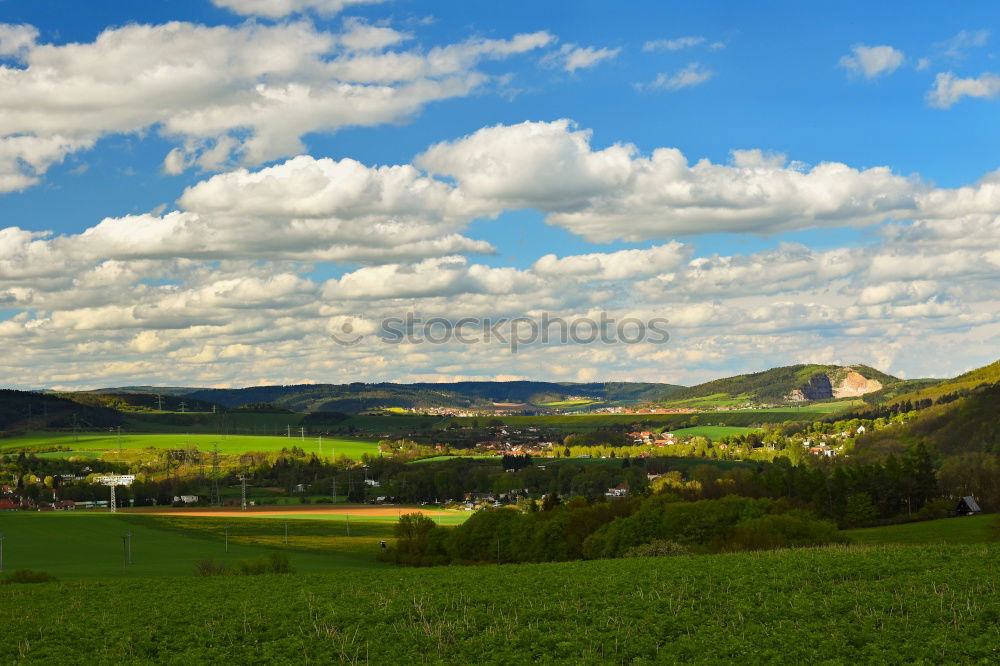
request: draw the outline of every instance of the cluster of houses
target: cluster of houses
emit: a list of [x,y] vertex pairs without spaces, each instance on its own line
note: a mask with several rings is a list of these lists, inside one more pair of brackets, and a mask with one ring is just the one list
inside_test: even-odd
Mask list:
[[[33,511],[55,511],[74,510],[81,504],[95,504],[93,503],[82,503],[71,500],[56,500],[51,502],[41,501],[36,501],[30,498],[2,498],[0,501],[0,511],[20,511],[24,510]],[[108,502],[104,502],[105,507]]]
[[629,433],[629,437],[635,445],[665,446],[678,443],[673,433],[656,433],[649,431],[638,431]]
[[476,449],[485,451],[518,455],[526,454],[536,456],[544,455],[558,444],[552,441],[542,441],[539,427],[532,426],[524,428],[515,428],[507,426],[499,426],[494,431],[494,438],[476,443]]
[[866,433],[865,427],[861,424],[853,434],[847,431],[831,434],[824,434],[822,433],[815,435],[815,439],[807,439],[802,442],[802,446],[806,448],[809,453],[820,456],[829,457],[834,457],[843,452],[844,445],[849,438]]

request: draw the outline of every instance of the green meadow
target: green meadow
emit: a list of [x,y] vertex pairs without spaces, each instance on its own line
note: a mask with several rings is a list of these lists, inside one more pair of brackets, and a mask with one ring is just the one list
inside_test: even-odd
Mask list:
[[301,437],[195,434],[146,434],[124,433],[120,436],[115,432],[94,434],[90,433],[75,435],[71,433],[33,433],[0,439],[0,454],[4,451],[62,446],[87,456],[87,452],[143,449],[147,448],[180,449],[195,447],[204,452],[211,451],[216,444],[221,454],[237,454],[253,451],[279,451],[285,448],[299,447],[310,453],[321,453],[326,457],[344,455],[356,459],[367,453],[374,455],[378,453],[377,443],[369,440],[336,438]]
[[715,440],[725,436],[736,435],[743,435],[753,431],[754,429],[748,427],[738,426],[692,426],[694,427],[682,428],[670,431],[678,437],[696,436],[700,436]]
[[[207,559],[227,564],[264,555],[284,545],[250,538],[240,519],[203,523],[193,517],[180,519],[193,522],[183,529],[175,528],[160,517],[108,512],[75,511],[71,512],[12,512],[0,516],[0,532],[4,537],[4,570],[29,569],[46,571],[62,579],[100,579],[105,581],[126,577],[178,576],[192,575],[196,561]],[[333,549],[303,549],[288,552],[293,568],[303,572],[323,572],[338,569],[380,566],[374,559],[377,543],[365,538],[373,533],[391,535],[391,524],[379,523],[371,525],[359,520],[351,526],[359,541]],[[125,567],[122,536],[132,531],[132,565]],[[325,531],[332,536],[340,533],[333,525],[325,524]],[[226,552],[225,528],[230,527],[229,552]]]
[[854,543],[905,544],[974,544],[994,542],[1000,540],[1000,520],[996,514],[987,514],[901,524],[848,530],[844,532]]

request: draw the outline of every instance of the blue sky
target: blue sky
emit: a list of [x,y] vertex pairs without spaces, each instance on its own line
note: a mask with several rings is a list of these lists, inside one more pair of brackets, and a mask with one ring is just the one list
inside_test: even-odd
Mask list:
[[[52,233],[46,237],[9,234],[1,343],[32,351],[6,369],[11,385],[93,386],[114,383],[244,384],[257,382],[495,377],[656,379],[683,383],[793,361],[867,362],[906,376],[951,374],[995,359],[996,204],[982,180],[998,168],[997,7],[992,3],[847,3],[477,2],[457,3],[231,0],[140,3],[0,2],[0,55],[8,101],[0,108],[0,202],[0,228]],[[452,307],[481,316],[547,310],[578,313],[593,308],[680,312],[674,347],[641,353],[623,349],[540,362],[552,349],[491,363],[489,350],[330,350],[322,340],[331,318],[395,311],[417,298],[427,311]],[[312,161],[353,159],[366,167],[408,165],[464,201],[462,212],[424,201],[419,211],[379,208],[384,217],[443,249],[434,251],[354,239],[348,229],[377,222],[376,217],[348,218],[344,208],[305,213],[327,233],[311,252],[282,244],[282,225],[300,225],[299,213],[227,209],[220,201],[256,201],[261,186],[237,175],[271,169],[291,198],[303,187],[283,165],[299,154]],[[515,181],[521,157],[509,153],[526,121],[546,129],[581,169],[576,181],[539,170],[538,182],[554,179],[543,193]],[[581,279],[564,261],[557,276],[535,269],[542,256],[614,255],[613,263],[664,255],[670,242],[684,248],[664,265]],[[259,290],[287,279],[285,293],[193,310],[192,302],[253,277]],[[440,275],[446,257],[462,258],[440,291],[384,286],[414,268]],[[302,126],[260,109],[275,97],[252,99],[264,89],[327,97],[312,110],[281,101]],[[692,169],[700,159],[718,167],[671,181],[649,161],[658,149],[678,149]],[[290,316],[309,323],[279,334],[259,322],[243,343],[233,333],[247,308],[267,322]],[[222,239],[171,251],[170,212],[186,220],[193,237]],[[274,256],[225,235],[240,227],[276,236]],[[629,160],[619,180],[587,173],[622,146]],[[194,90],[156,76],[157,57],[179,74],[198,72]],[[377,100],[411,88],[455,86],[450,93],[418,91],[396,106]],[[121,224],[82,234],[102,221],[144,215],[145,232]],[[390,57],[422,62],[417,71],[392,81]],[[930,339],[957,349],[945,359],[930,359],[918,349]],[[448,71],[433,70],[435,48],[463,52]],[[807,251],[801,274],[781,277],[767,265],[786,265]],[[252,62],[255,53],[276,62],[301,46],[288,71]],[[860,174],[850,187],[851,175],[820,175],[811,170],[827,162]],[[483,171],[493,158],[511,167],[507,183]],[[676,196],[655,191],[683,185],[688,200],[660,218]],[[828,275],[822,267],[841,253],[852,267]],[[437,162],[421,155],[443,141],[450,147]],[[50,275],[31,261],[67,264]],[[956,262],[978,267],[965,273],[939,268]],[[762,151],[751,165],[731,151]],[[157,56],[140,63],[143,39]],[[452,169],[475,145],[478,157]],[[367,299],[356,284],[384,295]],[[165,361],[179,376],[160,376]],[[232,147],[210,158],[213,145]]]

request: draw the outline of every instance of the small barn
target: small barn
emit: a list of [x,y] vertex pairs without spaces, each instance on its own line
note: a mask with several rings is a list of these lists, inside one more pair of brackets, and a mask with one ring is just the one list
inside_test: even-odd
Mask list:
[[956,507],[955,512],[957,516],[969,516],[978,514],[983,512],[981,508],[976,501],[973,496],[965,496],[960,499]]

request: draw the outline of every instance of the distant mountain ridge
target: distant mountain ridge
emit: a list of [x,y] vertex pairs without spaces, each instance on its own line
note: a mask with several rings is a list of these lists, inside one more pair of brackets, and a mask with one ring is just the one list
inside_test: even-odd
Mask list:
[[175,404],[181,399],[230,408],[251,404],[268,403],[300,412],[338,412],[353,413],[381,407],[416,408],[450,407],[459,408],[487,408],[499,404],[542,406],[574,398],[591,398],[594,402],[629,403],[642,403],[661,400],[683,387],[662,383],[616,382],[581,383],[525,381],[493,382],[404,383],[372,383],[279,385],[225,389],[136,386],[102,389],[89,393],[115,395],[156,394],[171,396],[170,403]]

